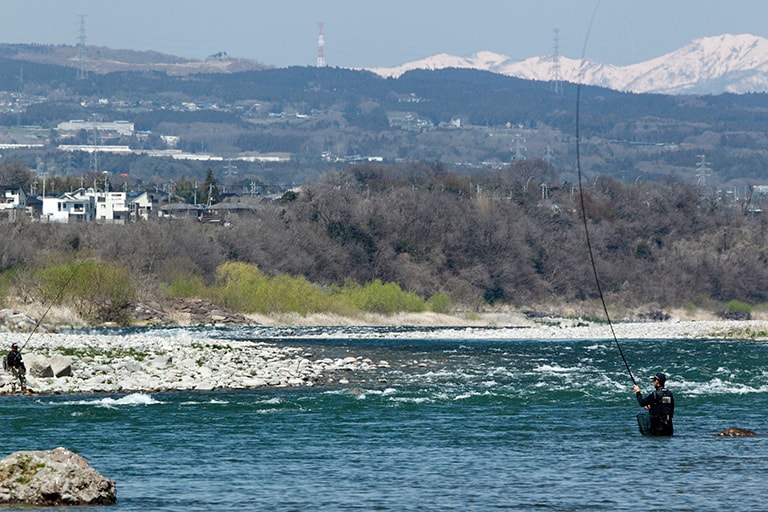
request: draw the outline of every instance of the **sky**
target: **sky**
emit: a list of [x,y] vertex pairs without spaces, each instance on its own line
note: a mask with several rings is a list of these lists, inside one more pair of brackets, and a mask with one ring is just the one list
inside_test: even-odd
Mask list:
[[462,56],[486,50],[517,59],[553,55],[556,47],[560,56],[577,59],[582,57],[606,64],[625,65],[641,62],[675,51],[697,38],[725,34],[750,34],[768,38],[768,0],[515,0],[131,0],[0,0],[0,43],[79,44],[81,36],[81,19],[87,45],[123,49],[150,50],[198,60],[220,52],[276,67],[316,65],[318,52],[319,22],[323,22],[324,56],[328,66],[361,68],[392,67],[441,53]]

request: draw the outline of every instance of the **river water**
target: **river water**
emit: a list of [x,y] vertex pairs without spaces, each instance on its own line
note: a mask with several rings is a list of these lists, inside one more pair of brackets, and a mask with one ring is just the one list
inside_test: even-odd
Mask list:
[[83,455],[101,473],[117,482],[118,500],[115,511],[261,510],[266,511],[446,511],[530,510],[575,511],[765,510],[768,474],[768,435],[745,438],[724,438],[710,435],[732,425],[768,434],[768,344],[749,341],[670,340],[623,340],[621,345],[633,373],[646,394],[652,388],[647,376],[665,370],[677,401],[676,435],[670,439],[641,437],[634,417],[639,411],[626,368],[612,340],[522,340],[451,335],[402,338],[397,331],[372,329],[329,335],[323,329],[283,332],[237,328],[199,333],[246,342],[266,340],[305,347],[315,357],[355,354],[390,363],[370,373],[343,375],[332,384],[305,388],[115,395],[5,397],[0,402],[3,431],[0,453],[63,446]]

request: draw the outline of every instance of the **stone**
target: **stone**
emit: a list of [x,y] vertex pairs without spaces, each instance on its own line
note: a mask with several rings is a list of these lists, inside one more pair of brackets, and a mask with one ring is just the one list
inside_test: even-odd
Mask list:
[[0,460],[0,504],[21,504],[37,506],[76,505],[112,505],[116,503],[116,485],[114,481],[105,477],[89,465],[86,459],[63,447],[59,447],[49,451],[18,451]]
[[756,436],[755,432],[750,430],[738,428],[730,427],[724,429],[720,432],[714,435],[716,436],[733,437],[747,437]]
[[169,367],[173,361],[172,356],[166,355],[160,355],[151,361],[150,366],[157,369],[163,369]]
[[28,374],[34,377],[41,378],[48,378],[54,376],[54,372],[47,357],[32,353],[28,354],[22,354],[23,360],[27,369]]
[[126,360],[122,364],[116,365],[118,369],[123,369],[129,373],[137,373],[143,371],[143,366],[139,362],[131,360]]
[[68,376],[72,376],[72,359],[66,356],[58,354],[52,356],[49,360],[51,369],[52,369],[54,376],[58,378]]

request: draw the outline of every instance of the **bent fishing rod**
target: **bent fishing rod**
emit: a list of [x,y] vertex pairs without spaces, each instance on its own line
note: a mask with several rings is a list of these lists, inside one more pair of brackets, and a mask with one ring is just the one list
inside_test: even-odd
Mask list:
[[615,344],[621,356],[623,362],[634,385],[638,385],[636,381],[615,332],[606,303],[599,277],[589,232],[582,180],[582,170],[580,154],[580,103],[583,72],[587,45],[594,20],[600,4],[599,0],[592,13],[585,38],[582,52],[579,77],[577,81],[576,96],[576,117],[575,121],[576,157],[576,165],[577,169],[581,214],[590,261],[596,286],[603,310]]

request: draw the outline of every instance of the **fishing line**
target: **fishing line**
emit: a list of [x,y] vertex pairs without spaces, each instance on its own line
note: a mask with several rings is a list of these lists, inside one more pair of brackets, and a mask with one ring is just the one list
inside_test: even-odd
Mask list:
[[23,350],[37,330],[48,313],[51,309],[53,305],[59,301],[63,294],[63,293],[75,276],[86,259],[82,259],[75,268],[64,284],[60,288],[55,298],[50,303],[47,308],[38,320],[24,343],[19,350]]
[[636,381],[616,335],[608,310],[600,282],[590,237],[586,212],[582,179],[582,171],[580,155],[580,102],[582,82],[587,44],[593,23],[600,5],[600,0],[596,4],[590,19],[582,51],[579,75],[577,82],[576,95],[576,113],[575,128],[576,132],[575,136],[576,140],[576,161],[582,219],[589,256],[596,286],[606,319],[616,346],[632,381],[636,385]]

